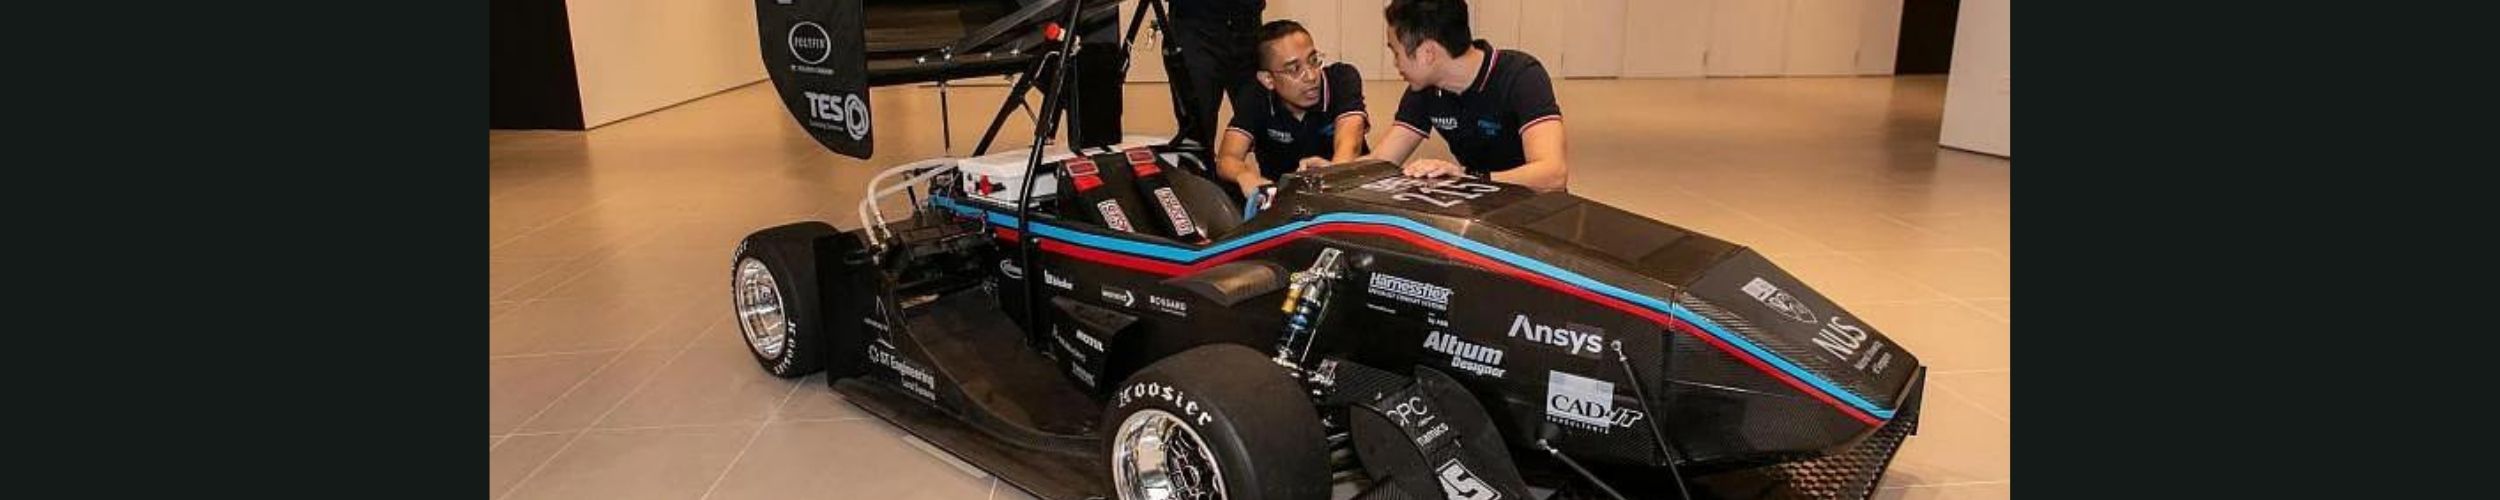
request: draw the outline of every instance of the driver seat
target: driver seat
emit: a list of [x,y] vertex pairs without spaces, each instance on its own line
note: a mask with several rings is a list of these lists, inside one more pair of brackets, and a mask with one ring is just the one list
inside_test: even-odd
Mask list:
[[[1232,197],[1226,194],[1225,189],[1201,174],[1200,169],[1188,168],[1174,168],[1158,154],[1155,162],[1162,167],[1163,174],[1188,216],[1202,229],[1209,241],[1219,240],[1242,223],[1241,209],[1232,202]],[[1151,200],[1155,196],[1149,192],[1140,192],[1141,196]],[[1141,182],[1138,189],[1149,189]]]

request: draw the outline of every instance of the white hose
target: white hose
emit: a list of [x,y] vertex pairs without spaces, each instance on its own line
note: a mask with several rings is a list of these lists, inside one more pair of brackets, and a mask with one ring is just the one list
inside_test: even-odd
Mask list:
[[[860,202],[859,211],[863,228],[867,234],[871,245],[882,246],[880,235],[885,232],[886,222],[878,203],[881,199],[894,193],[922,183],[938,175],[955,170],[957,158],[946,157],[908,163],[887,169],[872,177],[867,184],[870,193]],[[896,175],[925,168],[929,171],[910,178],[902,183],[880,189],[879,185],[885,180]]]

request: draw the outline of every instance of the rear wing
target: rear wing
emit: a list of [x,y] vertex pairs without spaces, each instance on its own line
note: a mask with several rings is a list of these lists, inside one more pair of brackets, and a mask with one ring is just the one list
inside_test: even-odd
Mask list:
[[756,0],[757,32],[765,70],[781,100],[808,135],[838,154],[864,159],[873,155],[874,145],[866,63],[864,4],[862,0]]

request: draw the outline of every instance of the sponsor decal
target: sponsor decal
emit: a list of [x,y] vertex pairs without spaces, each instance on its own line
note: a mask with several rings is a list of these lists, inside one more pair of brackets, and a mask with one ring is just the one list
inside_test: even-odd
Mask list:
[[1115,303],[1125,307],[1133,307],[1135,297],[1134,293],[1126,290],[1113,287],[1107,285],[1100,288],[1100,293],[1103,300],[1109,303]]
[[1613,427],[1629,427],[1646,416],[1642,412],[1629,408],[1615,408],[1613,383],[1558,371],[1549,371],[1546,401],[1546,415],[1549,421],[1591,431],[1610,432]]
[[1075,364],[1070,364],[1068,367],[1069,372],[1081,382],[1090,387],[1097,385],[1094,375]]
[[1438,421],[1422,396],[1411,396],[1406,400],[1386,411],[1387,416],[1416,436],[1414,442],[1420,447],[1429,447],[1431,443],[1449,432],[1449,425],[1444,421]]
[[1124,408],[1140,400],[1158,399],[1162,400],[1172,407],[1179,410],[1185,420],[1190,420],[1201,426],[1210,424],[1213,418],[1211,413],[1204,411],[1185,391],[1157,382],[1149,382],[1127,386],[1115,395],[1116,407]]
[[1846,324],[1841,316],[1834,316],[1819,330],[1813,342],[1845,363],[1855,358],[1860,348],[1869,335],[1861,326]]
[[1740,288],[1744,293],[1757,299],[1773,310],[1792,320],[1810,324],[1817,323],[1816,315],[1801,301],[1762,278],[1757,277]]
[[1500,132],[1501,128],[1497,122],[1488,118],[1479,118],[1476,123],[1482,136],[1492,136],[1496,135]]
[[1074,331],[1074,336],[1086,345],[1093,348],[1097,352],[1105,352],[1106,350],[1102,342],[1080,329]]
[[1500,493],[1483,482],[1454,457],[1437,468],[1439,483],[1447,499],[1454,500],[1498,500],[1502,498]]
[[1855,369],[1880,375],[1890,364],[1893,355],[1885,350],[1886,344],[1880,339],[1870,343],[1866,342],[1870,335],[1861,325],[1851,325],[1844,321],[1845,317],[1835,315],[1827,320],[1813,339],[1814,343],[1843,362],[1850,362]]
[[884,349],[871,349],[870,354],[873,362],[894,370],[904,389],[927,400],[935,401],[936,397],[933,390],[935,378],[927,371],[918,367],[907,360]]
[[1271,139],[1280,143],[1289,144],[1294,143],[1294,136],[1289,131],[1273,129],[1268,129],[1267,131]]
[[1440,311],[1446,311],[1452,290],[1441,286],[1384,273],[1374,272],[1369,279],[1369,290],[1372,294]]
[[1391,176],[1360,185],[1361,189],[1377,192],[1391,193],[1404,191],[1409,188],[1424,185],[1428,183],[1427,179],[1398,176]]
[[1042,273],[1045,284],[1049,286],[1071,291],[1073,290],[1073,286],[1072,282],[1056,274],[1045,268]]
[[1455,130],[1459,125],[1459,120],[1455,117],[1431,117],[1430,120],[1435,128],[1445,130]]
[[1001,259],[998,264],[999,268],[1003,274],[1012,279],[1023,279],[1024,275],[1023,270],[1009,259]]
[[1517,314],[1507,333],[1509,337],[1525,339],[1529,342],[1548,345],[1567,350],[1570,354],[1586,358],[1594,358],[1603,352],[1604,331],[1598,327],[1567,322],[1559,326],[1540,324],[1524,314]]
[[1078,363],[1088,363],[1089,361],[1084,351],[1071,344],[1068,343],[1066,335],[1053,336],[1053,340],[1060,345],[1064,351],[1074,358],[1074,361]]
[[1115,200],[1103,200],[1097,204],[1097,208],[1101,215],[1106,225],[1115,229],[1126,232],[1137,232],[1118,205]]
[[844,130],[855,140],[863,139],[867,134],[871,125],[866,105],[857,94],[828,94],[809,91],[801,93],[809,101],[807,109],[812,120],[808,122],[810,126],[831,130]]
[[1149,303],[1152,308],[1165,313],[1185,318],[1188,314],[1188,304],[1184,301],[1152,295],[1148,295]]
[[825,61],[833,51],[829,33],[820,25],[813,22],[803,21],[791,27],[787,37],[787,42],[792,55],[798,60],[807,64],[819,64]]
[[1472,175],[1463,175],[1455,178],[1425,179],[1394,176],[1373,181],[1359,186],[1366,190],[1391,194],[1392,200],[1422,203],[1428,203],[1441,208],[1449,208],[1489,193],[1499,192],[1502,188],[1489,184],[1465,181],[1477,178]]
[[1507,370],[1501,367],[1504,350],[1467,341],[1457,336],[1435,331],[1424,340],[1424,348],[1452,356],[1450,367],[1485,377],[1502,378]]
[[1173,189],[1168,187],[1154,190],[1153,195],[1162,206],[1177,235],[1185,235],[1201,234],[1192,221],[1186,216],[1188,212],[1176,195]]

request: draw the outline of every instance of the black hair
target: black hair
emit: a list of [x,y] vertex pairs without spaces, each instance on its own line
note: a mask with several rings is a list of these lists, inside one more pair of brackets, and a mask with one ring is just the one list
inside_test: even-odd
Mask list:
[[1410,54],[1426,39],[1432,40],[1453,56],[1463,54],[1474,39],[1468,25],[1468,7],[1463,0],[1393,0],[1385,7],[1384,12],[1389,28],[1398,38],[1402,51]]
[[1265,61],[1269,55],[1269,45],[1292,34],[1303,34],[1308,37],[1308,32],[1300,23],[1290,20],[1278,20],[1268,22],[1257,28],[1255,34],[1258,53],[1261,61]]

